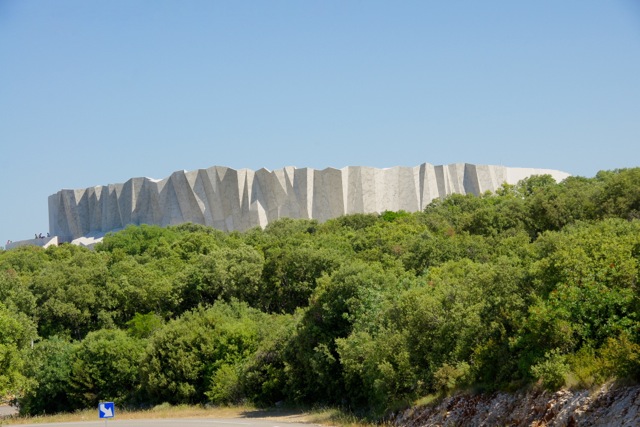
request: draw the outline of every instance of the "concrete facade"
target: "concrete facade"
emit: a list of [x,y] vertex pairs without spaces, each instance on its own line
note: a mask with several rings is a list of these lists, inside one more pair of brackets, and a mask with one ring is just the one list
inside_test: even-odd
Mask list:
[[62,190],[48,197],[50,234],[59,236],[62,241],[69,241],[85,236],[101,236],[107,232],[121,229],[130,224],[152,224],[164,226],[190,222],[210,226],[225,231],[244,230],[257,226],[265,226],[270,222],[284,217],[297,218],[312,218],[321,221],[352,213],[371,213],[402,210],[414,212],[423,209],[433,200],[454,193],[479,195],[487,191],[495,191],[504,183],[514,184],[527,176],[549,174],[559,182],[570,174],[554,170],[466,164],[462,163],[438,166],[425,163],[414,167],[394,167],[386,169],[352,166],[339,169],[328,168],[323,170],[289,167],[273,171],[262,169],[255,171],[244,169],[237,170],[219,166],[187,172],[179,171],[164,179],[133,178],[122,184],[112,184],[76,190]]

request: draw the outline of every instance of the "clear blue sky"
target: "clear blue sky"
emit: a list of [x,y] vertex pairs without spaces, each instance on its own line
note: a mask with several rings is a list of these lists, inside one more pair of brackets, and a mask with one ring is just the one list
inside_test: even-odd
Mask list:
[[176,170],[205,168],[215,165],[254,169],[292,166],[320,168],[353,165],[383,167],[462,162],[557,169],[581,176],[594,176],[598,170],[640,166],[640,2],[636,0],[436,1],[269,0],[265,1],[0,0],[0,201],[1,205],[0,242],[25,239],[48,230],[48,196],[64,188],[80,188],[122,182],[137,175],[163,179]]

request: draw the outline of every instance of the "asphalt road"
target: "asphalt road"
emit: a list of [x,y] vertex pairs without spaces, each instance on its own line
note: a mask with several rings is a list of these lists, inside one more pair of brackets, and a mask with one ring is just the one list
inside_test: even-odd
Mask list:
[[17,413],[18,412],[16,408],[11,406],[5,405],[0,405],[0,417],[8,415],[13,415]]
[[198,419],[194,418],[184,419],[161,419],[139,420],[118,420],[116,414],[116,418],[108,419],[90,421],[42,424],[22,424],[18,425],[12,424],[5,425],[5,427],[17,426],[26,427],[46,427],[50,426],[61,427],[99,427],[103,426],[110,427],[151,427],[155,426],[166,427],[179,427],[183,426],[192,427],[309,427],[311,424],[285,422],[265,419],[258,419],[236,418],[224,419],[206,418]]

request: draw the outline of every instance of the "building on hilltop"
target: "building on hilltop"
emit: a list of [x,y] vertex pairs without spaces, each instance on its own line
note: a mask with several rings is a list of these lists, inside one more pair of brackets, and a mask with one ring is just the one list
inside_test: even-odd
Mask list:
[[133,178],[122,184],[113,184],[76,190],[62,190],[48,197],[50,233],[62,242],[76,241],[87,245],[109,232],[121,229],[130,224],[174,225],[189,222],[210,226],[224,231],[243,230],[258,226],[263,226],[282,217],[316,219],[322,221],[351,213],[377,213],[401,210],[412,212],[424,209],[431,201],[454,193],[478,195],[488,191],[494,192],[504,183],[515,184],[522,179],[534,175],[549,174],[558,182],[570,175],[556,170],[466,164],[462,163],[438,166],[426,163],[413,167],[396,167],[381,169],[369,167],[351,166],[340,169],[329,168],[321,170],[290,167],[272,171],[263,168],[257,171],[245,169],[236,170],[219,166],[189,172],[179,171],[164,179]]

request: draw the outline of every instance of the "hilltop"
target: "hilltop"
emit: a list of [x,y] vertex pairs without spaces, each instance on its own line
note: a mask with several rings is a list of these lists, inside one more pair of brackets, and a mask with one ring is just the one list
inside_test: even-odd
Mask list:
[[0,392],[17,395],[22,413],[37,414],[92,407],[101,399],[132,408],[164,403],[210,403],[218,405],[245,402],[264,407],[283,402],[299,405],[335,405],[377,419],[395,414],[427,396],[470,390],[487,395],[500,391],[587,389],[616,380],[633,384],[640,379],[640,340],[638,276],[640,269],[640,168],[601,172],[593,178],[568,177],[558,184],[551,176],[535,176],[478,196],[457,194],[433,201],[422,210],[346,215],[324,221],[286,218],[241,232],[225,232],[199,224],[130,226],[108,235],[92,250],[67,244],[47,248],[27,247],[0,252],[0,358],[3,362]]

